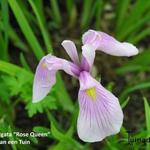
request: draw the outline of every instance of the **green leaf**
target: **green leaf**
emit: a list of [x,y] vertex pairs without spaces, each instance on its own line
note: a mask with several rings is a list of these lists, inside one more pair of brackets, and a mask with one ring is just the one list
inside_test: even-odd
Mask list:
[[139,71],[143,71],[149,68],[150,61],[149,57],[150,59],[150,49],[149,49],[147,50],[146,50],[140,54],[136,56],[136,57],[131,60],[126,64],[115,71],[119,74],[123,74],[128,72]]
[[37,39],[34,34],[25,16],[22,11],[21,7],[19,5],[16,0],[8,0],[10,6],[14,14],[21,29],[25,37],[32,49],[34,53],[38,60],[42,59],[41,58],[44,54],[40,45],[39,46],[39,41],[38,43]]
[[[53,122],[51,122],[51,132],[54,137],[58,140],[60,141],[60,143],[55,147],[57,148],[53,150],[57,150],[61,142],[62,144],[64,143],[64,146],[62,147],[64,147],[69,150],[69,149],[73,147],[76,149],[74,150],[79,149],[77,150],[83,149],[83,146],[75,140],[67,135],[68,134],[64,134],[58,130],[55,126]],[[67,148],[68,147],[70,148]]]
[[136,65],[133,64],[129,65],[125,65],[121,67],[116,70],[116,73],[120,74],[129,73],[127,72],[132,72],[143,71],[148,69],[147,66],[144,66],[144,67],[141,65]]
[[71,100],[69,95],[66,90],[66,88],[60,75],[61,74],[57,74],[57,81],[55,87],[56,94],[58,98],[58,100],[64,110],[66,110],[70,112],[73,112],[74,108],[74,106],[72,100]]
[[59,142],[59,143],[49,147],[48,150],[67,150],[69,149],[65,147],[67,147],[66,144],[68,143],[63,142]]
[[69,23],[68,27],[73,27],[76,23],[77,15],[76,2],[73,0],[66,0],[66,5],[69,18],[70,19],[68,23]]
[[114,146],[107,140],[107,144],[110,149],[111,150],[120,150]]
[[106,88],[107,89],[112,92],[113,90],[114,84],[115,83],[112,82],[108,83],[108,84]]
[[[28,74],[27,72],[22,71],[20,72],[15,76],[2,76],[2,78],[5,82],[5,83],[8,87],[10,91],[10,95],[12,96],[16,96],[20,94],[23,95],[21,94],[25,94],[23,93],[27,91],[29,92],[28,95],[28,97],[29,95],[31,100],[32,82],[33,76]],[[27,97],[22,97],[25,98]],[[27,77],[28,75],[28,79]]]
[[52,12],[51,11],[52,15],[51,16],[57,25],[60,26],[61,24],[61,17],[59,8],[58,3],[58,1],[56,0],[50,0],[50,1]]
[[9,74],[7,75],[15,76],[19,73],[21,72],[25,72],[30,75],[33,75],[29,72],[28,72],[24,69],[16,65],[3,61],[0,60],[0,71]]
[[[146,98],[144,96],[144,103],[145,111],[146,121],[147,133],[147,137],[150,137],[150,107]],[[146,150],[149,150],[150,148],[150,144],[148,143],[146,143]]]
[[129,7],[130,1],[131,0],[119,0],[117,1],[116,16],[116,32],[119,27],[120,29],[120,26],[123,22],[126,16],[128,7]]
[[27,62],[25,57],[24,57],[23,53],[20,53],[20,60],[22,65],[26,70],[31,71],[31,70]]
[[150,18],[148,17],[150,17],[149,12],[150,5],[150,1],[136,0],[132,8],[130,13],[128,13],[128,15],[124,20],[122,23],[122,25],[118,29],[116,33],[118,38],[121,39],[125,39],[126,36],[135,30],[139,28],[140,29],[144,24],[148,22]]
[[66,139],[66,138],[65,134],[64,134],[57,129],[52,121],[51,122],[51,132],[55,139],[60,140],[58,141],[62,141]]
[[[13,150],[17,150],[16,144],[11,144],[11,146]],[[12,135],[14,134],[13,133],[11,127],[9,125],[8,130],[9,131],[7,132],[12,133]],[[15,140],[14,136],[13,136],[10,136],[9,139],[10,141],[14,141]]]
[[76,126],[77,119],[79,111],[78,101],[77,103],[76,101],[74,112],[72,114],[70,123],[70,127],[67,132],[66,135],[70,137],[72,137],[74,132],[76,131],[74,130]]
[[136,85],[126,88],[122,93],[119,99],[121,100],[121,102],[125,99],[128,94],[135,91],[143,89],[146,89],[150,87],[150,83],[148,80],[147,82],[143,82],[139,83]]
[[146,121],[147,131],[148,136],[147,134],[148,138],[150,135],[150,107],[146,98],[144,96],[144,104],[146,117]]
[[[21,39],[17,33],[14,28],[13,29],[11,25],[10,24],[8,30],[7,28],[8,32],[8,35],[11,42],[11,44],[12,44],[16,47],[25,52],[28,52],[29,49],[26,43],[24,43],[22,37]],[[5,32],[5,28],[6,29],[4,24],[0,19],[0,31],[1,29],[4,33]],[[5,44],[4,39],[1,39],[3,37],[0,36],[0,40],[1,44],[0,45],[1,49],[4,49],[5,46],[3,45]],[[1,53],[0,53],[1,55],[3,54]]]
[[[12,44],[16,47],[25,52],[28,52],[29,50],[29,49],[27,45],[23,40],[23,39],[19,37],[19,36],[14,29],[10,26],[9,25],[9,30],[8,31],[9,37],[11,41],[11,45]],[[6,28],[4,26],[1,28]]]
[[32,143],[37,144],[38,144],[38,139],[35,137],[33,137],[29,136],[29,139]]
[[0,33],[0,47],[1,51],[0,55],[0,59],[5,60],[5,43],[4,39],[2,35],[2,33]]
[[133,37],[129,38],[129,42],[130,41],[135,44],[142,40],[143,39],[147,36],[150,35],[150,29],[148,26],[148,28],[143,30],[143,31],[139,33],[139,31],[136,35],[136,37],[135,35],[133,39]]
[[4,30],[4,47],[5,48],[1,49],[1,56],[2,54],[1,58],[4,60],[8,60],[8,56],[9,58],[8,53],[8,36],[9,22],[9,14],[8,5],[8,1],[6,0],[2,0],[0,1],[2,10],[1,15],[2,13],[2,20],[5,27]]
[[3,102],[9,103],[10,101],[9,102],[10,98],[10,92],[8,87],[2,79],[0,76],[0,100],[5,101]]
[[138,28],[138,32],[140,28],[141,29],[150,19],[150,13],[148,13],[148,14],[144,16],[144,17],[140,19],[140,21],[135,24],[130,25],[127,29],[127,26],[125,32],[121,32],[123,33],[119,35],[118,38],[122,40],[123,39],[124,39],[132,33],[133,35],[133,32],[137,30]]
[[128,97],[121,105],[122,109],[127,105],[130,99],[130,97]]
[[28,112],[29,117],[31,117],[36,114],[38,113],[42,113],[46,110],[44,109],[57,109],[57,105],[56,100],[55,98],[51,96],[48,96],[44,98],[41,102],[35,103],[30,102],[26,107],[26,108]]
[[83,6],[81,20],[81,28],[83,29],[87,28],[88,24],[90,21],[89,17],[91,12],[92,6],[91,8],[93,0],[84,0],[83,2]]
[[85,146],[83,146],[74,140],[74,141],[67,140],[69,141],[65,140],[67,141],[60,141],[59,143],[49,147],[48,150],[86,150],[89,149]]
[[4,120],[4,117],[0,119],[0,133],[8,132],[8,130],[9,124],[5,122],[7,121]]
[[101,17],[104,5],[104,4],[103,0],[97,0],[95,3],[96,7],[95,12],[95,14],[96,19],[95,26],[98,31],[100,28],[101,18],[100,20]]
[[52,48],[50,40],[48,33],[48,32],[45,27],[44,24],[41,13],[40,12],[40,8],[38,7],[38,3],[36,3],[40,0],[37,1],[37,0],[32,1],[34,0],[28,0],[33,10],[34,11],[39,24],[40,29],[45,43],[47,50],[48,53],[52,53]]

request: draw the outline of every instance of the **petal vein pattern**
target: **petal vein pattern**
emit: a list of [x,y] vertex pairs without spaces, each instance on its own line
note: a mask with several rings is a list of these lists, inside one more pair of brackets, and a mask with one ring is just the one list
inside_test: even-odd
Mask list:
[[83,34],[82,41],[84,45],[88,45],[92,46],[95,50],[98,50],[111,55],[116,56],[125,56],[129,57],[135,55],[139,54],[138,53],[138,49],[132,44],[127,42],[120,42],[111,36],[103,32],[91,30],[88,30],[87,32]]
[[[90,75],[88,73],[84,73],[87,79],[86,81],[89,82],[89,80],[92,80],[95,85],[95,90],[96,97],[95,101],[89,96],[84,88],[80,89],[78,98],[79,100],[80,110],[78,118],[77,126],[78,134],[81,139],[86,142],[94,142],[103,140],[107,136],[115,134],[119,132],[123,121],[123,113],[120,106],[118,99],[110,92],[107,90],[99,83],[94,79],[91,79]],[[80,84],[82,81],[81,80],[80,78]],[[87,84],[85,86],[89,84],[87,82]]]
[[72,72],[76,69],[76,73],[78,70],[78,68],[77,68],[74,69],[75,64],[73,64],[70,62],[60,58],[55,57],[55,56],[48,55],[44,57],[43,58],[40,62],[36,70],[33,86],[33,102],[38,102],[44,98],[48,93],[53,85],[56,83],[56,72],[59,70],[63,70],[67,73],[72,76],[74,76],[76,75]]

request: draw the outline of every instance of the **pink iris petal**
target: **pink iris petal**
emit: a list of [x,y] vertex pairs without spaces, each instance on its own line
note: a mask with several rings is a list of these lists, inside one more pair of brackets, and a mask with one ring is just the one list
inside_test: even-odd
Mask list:
[[138,54],[138,49],[133,45],[129,43],[125,42],[120,42],[116,40],[116,39],[109,35],[103,32],[96,31],[92,30],[89,30],[83,35],[82,40],[84,45],[87,44],[93,46],[93,47],[95,50],[99,50],[111,55],[116,56],[129,56],[127,57],[132,56]]
[[73,76],[75,76],[75,75],[72,70],[76,70],[76,73],[78,68],[73,69],[75,65],[74,65],[70,62],[63,59],[58,58],[54,56],[48,55],[44,57],[43,57],[40,62],[36,70],[33,86],[33,102],[38,102],[44,98],[49,92],[52,86],[55,84],[56,80],[56,72],[59,70],[63,70],[67,73]]
[[91,43],[94,42],[97,36],[98,35],[96,31],[92,30],[89,30],[83,34],[82,39],[83,44]]
[[87,57],[85,57],[82,55],[80,66],[82,72],[83,70],[89,72],[90,70],[90,66],[86,58]]
[[[107,90],[87,73],[83,72],[80,76],[80,83],[81,87],[79,93],[79,100],[80,110],[78,118],[77,127],[79,138],[86,142],[94,142],[103,140],[107,136],[115,134],[119,132],[123,121],[123,114],[118,100],[112,93]],[[91,94],[87,92],[91,87],[92,91]],[[89,86],[93,81],[93,87]],[[86,89],[84,88],[88,88],[88,90]],[[95,94],[94,92],[95,89]],[[93,96],[92,94],[93,91]]]
[[81,64],[81,68],[82,68],[86,71],[90,71],[92,67],[95,57],[95,51],[92,46],[85,44],[87,45],[82,46],[82,55]]
[[74,43],[75,42],[73,42],[69,40],[64,40],[62,43],[62,45],[74,63],[75,62],[77,65],[79,62],[79,60],[76,47]]

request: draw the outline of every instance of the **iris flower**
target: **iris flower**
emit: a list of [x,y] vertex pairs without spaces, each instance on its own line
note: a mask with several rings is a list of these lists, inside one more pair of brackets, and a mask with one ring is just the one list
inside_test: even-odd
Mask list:
[[62,45],[70,57],[72,62],[54,56],[49,54],[43,57],[39,63],[36,70],[33,87],[33,102],[38,102],[42,100],[50,91],[52,87],[56,81],[56,72],[59,70],[63,70],[70,75],[78,79],[80,84],[80,87],[78,95],[79,107],[79,113],[77,121],[77,129],[78,135],[80,139],[86,142],[94,142],[103,140],[105,137],[116,134],[119,132],[123,122],[123,113],[117,97],[110,92],[106,89],[96,80],[91,76],[91,72],[95,56],[96,51],[101,51],[108,54],[115,56],[128,56],[126,57],[132,56],[138,54],[137,48],[131,44],[126,42],[119,42],[114,38],[103,32],[96,31],[92,30],[89,30],[83,34],[82,38],[82,42],[83,42],[81,59],[79,60],[75,44],[69,40],[63,40]]

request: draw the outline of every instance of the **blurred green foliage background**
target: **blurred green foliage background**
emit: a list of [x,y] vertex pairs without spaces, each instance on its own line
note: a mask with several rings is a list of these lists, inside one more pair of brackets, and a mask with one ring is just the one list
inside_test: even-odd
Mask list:
[[[150,150],[150,143],[135,143],[129,144],[128,137],[128,131],[133,131],[132,138],[143,138],[150,137],[150,108],[149,104],[150,96],[150,24],[150,0],[84,0],[82,1],[76,0],[5,0],[0,0],[0,133],[17,131],[24,132],[45,132],[50,131],[48,138],[30,138],[31,145],[0,145],[0,149],[26,150],[42,149],[53,150],[119,150],[124,149],[145,150]],[[127,41],[136,45],[140,49],[140,54],[132,58],[125,58],[109,56],[99,52],[96,57],[95,64],[94,73],[97,79],[100,75],[102,79],[102,84],[118,96],[124,112],[124,123],[120,133],[116,135],[107,138],[101,142],[91,144],[82,142],[77,136],[76,127],[76,121],[78,113],[78,106],[77,95],[79,86],[77,81],[70,78],[62,72],[57,73],[57,82],[47,97],[39,103],[35,104],[32,103],[32,84],[35,70],[38,63],[41,58],[49,52],[61,57],[68,58],[60,44],[64,39],[72,39],[78,46],[81,46],[81,36],[88,29],[100,30],[112,35],[120,41]],[[20,139],[14,136],[13,139]],[[79,53],[82,53],[79,47]]]

